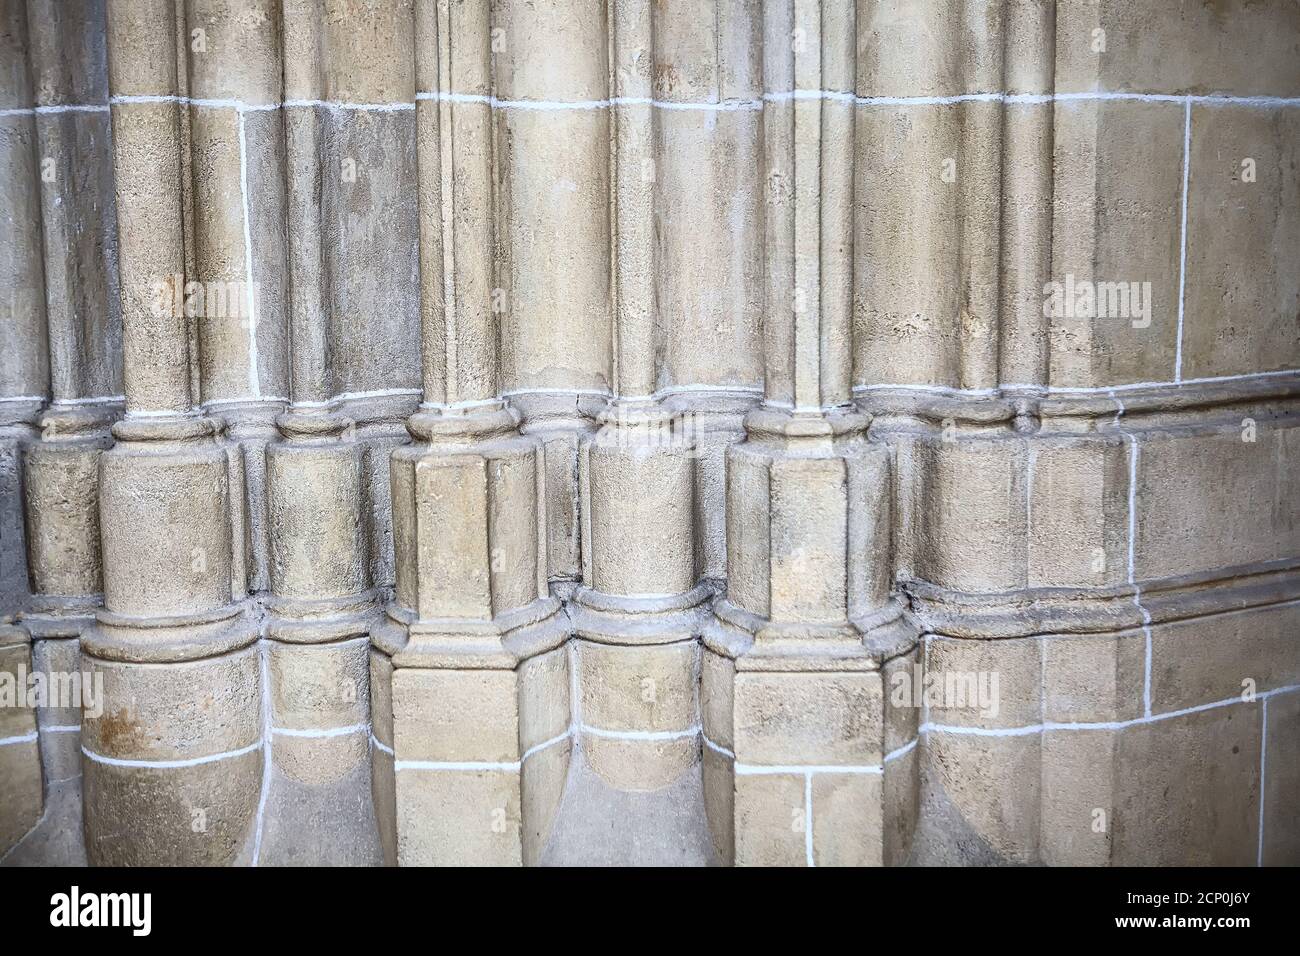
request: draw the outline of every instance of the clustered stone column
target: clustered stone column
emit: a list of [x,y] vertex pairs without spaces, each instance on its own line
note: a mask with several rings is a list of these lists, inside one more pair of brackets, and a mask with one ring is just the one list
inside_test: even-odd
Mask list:
[[916,712],[888,706],[883,672],[912,662],[917,635],[890,594],[890,474],[888,450],[865,440],[868,418],[852,409],[850,392],[854,152],[855,13],[836,4],[767,3],[764,13],[764,146],[767,171],[765,336],[766,376],[764,403],[745,418],[746,439],[727,450],[728,584],[707,634],[703,676],[706,807],[721,854],[741,865],[865,865],[899,861],[907,852],[916,803]]
[[158,286],[186,275],[182,147],[184,58],[173,1],[147,0],[108,6],[108,48],[119,236],[126,417],[112,428],[117,443],[100,457],[100,508],[104,571],[104,606],[81,640],[91,678],[103,680],[103,714],[82,721],[87,857],[96,864],[233,862],[247,851],[263,773],[257,626],[245,602],[242,550],[233,546],[243,535],[241,456],[221,441],[221,422],[196,412],[191,393],[189,321],[158,301]]
[[[374,630],[372,663],[376,748],[390,758],[395,781],[395,817],[384,821],[399,864],[517,864],[534,861],[563,786],[568,760],[568,664],[562,647],[570,630],[559,600],[548,591],[541,443],[519,433],[519,415],[499,398],[496,316],[493,310],[494,273],[491,24],[487,5],[445,5],[426,0],[415,8],[421,286],[425,402],[407,424],[414,442],[394,452],[391,465],[397,587],[384,624]],[[376,774],[384,775],[390,762],[376,756]]]

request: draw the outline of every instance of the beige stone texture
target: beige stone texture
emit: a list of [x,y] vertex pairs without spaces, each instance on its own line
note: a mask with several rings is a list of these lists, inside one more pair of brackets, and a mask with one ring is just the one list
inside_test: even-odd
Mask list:
[[1260,842],[1260,864],[1268,866],[1294,866],[1300,859],[1300,832],[1293,797],[1300,782],[1300,748],[1296,731],[1300,718],[1300,695],[1293,692],[1268,699],[1265,710],[1266,722],[1263,768],[1262,838]]
[[522,862],[520,790],[518,772],[495,770],[450,770],[416,771],[401,770],[397,775],[397,857],[399,865],[463,865],[470,861],[481,866],[519,866]]
[[[342,865],[1215,865],[1296,863],[1297,358],[1297,176],[1300,16],[1292,3],[1249,0],[672,0],[455,0],[15,0],[0,7],[0,169],[0,434],[0,674],[27,668],[104,679],[103,715],[66,700],[0,710],[0,859],[7,863]],[[1110,316],[1053,313],[1052,284],[1102,284]],[[199,315],[174,308],[192,282],[227,308]]]
[[883,694],[879,673],[787,673],[743,672],[736,675],[734,729],[737,760],[746,764],[783,766],[796,765],[841,765],[876,766],[881,762]]
[[1113,865],[1203,865],[1234,866],[1253,865],[1257,860],[1260,780],[1261,706],[1239,704],[1148,723],[1124,731],[1117,744],[1117,797],[1113,821]]
[[1294,324],[1300,311],[1300,286],[1290,265],[1294,258],[1287,251],[1300,247],[1300,218],[1295,211],[1300,200],[1300,178],[1296,172],[1300,138],[1300,119],[1294,110],[1242,109],[1195,105],[1191,115],[1192,128],[1188,202],[1186,312],[1195,319],[1184,326],[1183,377],[1198,378],[1283,370],[1295,366],[1300,355],[1300,334]]
[[835,867],[878,866],[883,864],[882,815],[882,776],[877,774],[855,774],[819,773],[812,777],[812,840],[814,865]]
[[801,774],[737,775],[735,789],[735,866],[805,866],[808,858],[806,778]]

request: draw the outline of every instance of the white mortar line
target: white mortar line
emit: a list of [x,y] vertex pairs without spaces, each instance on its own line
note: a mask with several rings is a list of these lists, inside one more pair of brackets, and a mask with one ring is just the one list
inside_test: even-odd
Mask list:
[[1265,817],[1266,752],[1267,744],[1267,695],[1262,699],[1261,732],[1261,744],[1259,786],[1260,790],[1259,807],[1257,862],[1257,866],[1263,867],[1263,860]]
[[285,100],[281,105],[287,108],[302,107],[318,107],[338,111],[400,112],[411,111],[415,110],[415,103],[406,101],[387,103],[357,103],[337,101],[326,101],[310,99]]
[[733,751],[713,741],[706,735],[701,733],[702,740],[705,746],[726,757],[733,760],[735,759],[735,755]]
[[32,107],[20,107],[0,109],[0,117],[23,115],[45,115],[67,113],[88,113],[109,112],[110,108],[108,104],[60,104],[40,105]]
[[702,735],[701,729],[698,725],[681,731],[616,731],[593,727],[582,723],[579,728],[580,732],[601,738],[640,741],[670,741]]
[[81,727],[80,723],[75,725],[61,725],[42,727],[38,728],[38,733],[64,733],[81,732]]
[[403,396],[422,396],[422,388],[394,388],[366,391],[341,393],[322,401],[292,401],[291,408],[323,408],[344,401],[384,397]]
[[521,765],[534,755],[551,747],[571,737],[571,730],[566,728],[564,732],[548,740],[533,746],[525,751],[520,759]]
[[913,738],[906,744],[886,754],[883,758],[882,763],[888,763],[894,760],[902,757],[913,750],[918,744],[920,736]]
[[219,408],[223,406],[253,403],[289,403],[290,399],[284,396],[262,395],[250,395],[229,398],[209,399],[202,402],[199,407],[206,409],[211,408]]
[[245,251],[248,344],[249,386],[255,397],[260,397],[260,378],[258,362],[253,261],[247,168],[247,148],[244,115],[241,108],[237,115],[240,167],[240,181]]
[[364,732],[368,733],[371,729],[368,723],[323,729],[304,729],[282,728],[275,727],[271,728],[272,735],[299,738],[322,739],[342,737]]
[[1128,438],[1129,448],[1128,533],[1127,581],[1134,588],[1133,601],[1142,616],[1142,628],[1144,639],[1144,668],[1143,701],[1144,715],[1150,717],[1152,713],[1151,704],[1152,635],[1151,626],[1151,616],[1142,603],[1140,586],[1135,578],[1135,559],[1137,516],[1137,503],[1136,496],[1138,463],[1140,456],[1140,447],[1136,436],[1124,429],[1121,423],[1125,410],[1122,400],[1112,393],[1111,397],[1116,402],[1117,408],[1114,424],[1117,430]]
[[810,775],[815,773],[853,775],[881,775],[884,768],[880,765],[775,765],[749,764],[737,762],[735,766],[735,773],[739,776],[802,775]]
[[808,771],[805,775],[805,841],[806,863],[809,868],[815,867],[815,861],[813,843],[812,781],[812,773]]
[[373,746],[390,756],[395,756],[394,750],[380,741],[378,739],[372,732],[370,735],[370,741]]
[[1174,381],[1180,383],[1182,379],[1182,363],[1187,253],[1190,164],[1191,132],[1191,100],[1188,99],[1185,106],[1183,169],[1181,204],[1179,294],[1178,306],[1176,350]]
[[1296,376],[1300,371],[1295,368],[1272,371],[1185,379],[1178,381],[1153,381],[1122,384],[1111,386],[1047,386],[1009,383],[1000,385],[996,388],[974,389],[963,389],[931,384],[897,383],[880,383],[852,386],[854,394],[877,391],[915,391],[964,397],[992,396],[1008,390],[1035,389],[1048,396],[1070,396],[1096,394],[1112,395],[1117,392],[1161,388],[1173,390],[1189,385],[1212,384],[1286,376]]
[[84,405],[101,404],[115,404],[125,402],[125,395],[116,395],[114,396],[98,396],[79,398],[71,398],[59,399],[52,402],[52,406]]
[[27,734],[2,738],[0,738],[0,746],[13,745],[37,741],[38,737],[38,732],[34,731]]
[[394,764],[395,771],[413,770],[418,771],[482,771],[519,772],[521,768],[521,761],[505,762],[477,762],[471,761],[455,762],[408,760],[396,760]]
[[166,760],[158,760],[115,758],[92,752],[83,745],[80,750],[85,756],[94,762],[110,766],[149,769],[176,769],[198,766],[238,757],[254,752],[263,746],[260,740],[250,745],[236,750],[194,758]]
[[[1239,696],[1183,708],[1173,711],[1119,721],[1081,722],[1066,722],[1044,721],[1038,724],[1008,728],[993,728],[967,727],[926,723],[919,731],[923,735],[933,732],[961,735],[998,737],[1025,736],[1040,732],[1121,730],[1129,727],[1145,725],[1238,704],[1252,704]],[[1300,691],[1300,685],[1289,685],[1256,694],[1255,699],[1266,700],[1271,697]]]
[[[623,105],[645,105],[669,111],[735,112],[761,110],[765,102],[777,103],[798,100],[836,101],[865,106],[916,106],[949,105],[971,102],[996,102],[1012,104],[1045,104],[1059,102],[1128,101],[1266,108],[1300,107],[1300,97],[1260,96],[1237,96],[1225,94],[1180,94],[1092,91],[1034,94],[998,92],[978,92],[939,96],[862,96],[843,91],[815,90],[766,91],[759,99],[683,102],[634,97],[568,101],[512,100],[487,95],[429,91],[417,92],[415,100],[488,105],[495,109],[548,111],[596,110]],[[361,103],[297,98],[273,103],[250,103],[234,99],[192,97],[176,95],[114,95],[107,104],[58,104],[0,109],[0,116],[107,111],[111,105],[169,103],[252,112],[301,107],[316,107],[339,111],[401,112],[415,110],[415,102]]]
[[254,868],[259,865],[264,823],[265,810],[269,797],[272,769],[272,732],[271,693],[269,677],[268,650],[264,632],[259,647],[259,666],[261,686],[262,722],[263,774],[255,820],[255,838],[251,864]]

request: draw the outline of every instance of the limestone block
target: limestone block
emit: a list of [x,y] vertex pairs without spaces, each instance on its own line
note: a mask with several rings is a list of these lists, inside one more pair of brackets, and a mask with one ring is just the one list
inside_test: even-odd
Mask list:
[[23,678],[32,671],[32,656],[29,638],[26,631],[11,625],[2,625],[0,629],[0,688],[8,698],[0,709],[0,848],[6,851],[35,826],[43,811],[43,795],[42,762],[37,740],[37,718],[35,710],[27,706],[29,685]]
[[288,442],[272,444],[267,450],[268,518],[271,528],[270,577],[274,594],[306,601],[357,595],[369,588],[369,579],[362,507],[363,485],[362,449],[354,443],[296,445]]
[[33,592],[60,597],[89,597],[91,605],[98,602],[102,587],[101,569],[102,563],[99,533],[99,459],[103,441],[91,440],[45,441],[31,445],[25,457],[25,497],[30,575]]
[[1120,736],[1128,730],[1091,729],[1052,731],[1043,736],[1041,758],[1041,794],[1039,850],[1043,864],[1057,866],[1104,866],[1112,863],[1118,796],[1123,784],[1118,780],[1116,755]]
[[1294,317],[1300,310],[1300,282],[1284,262],[1288,250],[1300,246],[1300,178],[1296,172],[1300,138],[1300,119],[1294,109],[1201,107],[1192,108],[1190,191],[1188,198],[1186,314],[1196,318],[1184,327],[1183,376],[1189,378],[1246,374],[1292,368],[1300,362],[1300,339],[1294,330]]
[[390,866],[397,865],[396,784],[392,706],[392,665],[390,656],[372,649],[370,656],[370,716],[372,728],[371,754],[371,792],[384,863]]
[[1255,694],[1300,685],[1300,629],[1300,607],[1292,603],[1283,605],[1172,622],[1151,628],[1150,696],[1153,713],[1162,713],[1233,699],[1251,700]]
[[[609,110],[603,109],[542,110],[500,110],[495,117],[501,196],[497,233],[505,245],[499,268],[507,306],[501,315],[501,373],[506,389],[607,390],[611,383],[611,300],[609,254]],[[554,67],[545,72],[563,87],[542,98],[566,100],[571,85],[589,86],[585,69],[568,74]],[[580,45],[567,39],[558,45],[545,47],[548,59],[562,50],[571,64]],[[596,91],[577,99],[605,98],[606,75],[602,67]],[[507,48],[534,48],[522,38],[511,44],[507,26]],[[583,37],[604,24],[584,22]],[[510,96],[509,88],[499,87],[498,96]]]
[[1267,721],[1265,737],[1263,813],[1260,861],[1262,865],[1295,865],[1300,859],[1300,821],[1296,817],[1294,796],[1300,783],[1300,694],[1292,692],[1269,698],[1265,710]]
[[573,741],[568,737],[525,757],[522,765],[520,785],[522,812],[522,861],[525,866],[538,865],[554,825],[564,792],[572,757]]
[[397,777],[397,857],[401,866],[436,865],[521,866],[522,862],[521,815],[519,777],[518,770],[399,770]]
[[[857,92],[864,96],[948,96],[996,89],[1000,86],[998,11],[979,4],[973,8],[960,0],[885,0],[862,11],[857,22]],[[958,41],[970,32],[970,42]]]
[[803,774],[756,774],[735,776],[735,866],[805,866],[810,855],[809,844],[807,794],[808,781]]
[[[1052,281],[1060,285],[1063,296],[1059,316],[1051,317],[1051,383],[1063,387],[1108,386],[1139,382],[1169,382],[1175,379],[1178,328],[1183,170],[1181,163],[1168,160],[1183,154],[1184,114],[1178,103],[1144,101],[1086,100],[1057,102],[1054,182],[1058,191],[1054,204]],[[1104,294],[1102,283],[1117,283],[1131,294],[1127,311],[1122,299],[1096,298],[1096,310],[1106,316],[1094,317],[1081,296],[1087,287]],[[1072,314],[1063,298],[1072,287],[1075,291],[1075,308]],[[1138,294],[1148,308],[1137,309],[1132,298]]]
[[580,452],[584,458],[584,540],[587,545],[585,581],[598,592],[632,597],[673,595],[689,592],[698,582],[694,545],[694,462],[684,449],[667,443],[657,447],[654,441],[636,434],[636,429],[607,424]]
[[569,728],[571,716],[569,655],[565,648],[561,647],[528,659],[520,664],[517,673],[519,696],[519,745],[525,753],[566,733]]
[[467,671],[400,668],[392,674],[395,746],[399,761],[410,761],[511,763],[519,761],[518,678],[514,671]]
[[912,502],[925,502],[924,509],[908,508],[907,523],[900,533],[899,560],[917,579],[960,592],[975,593],[999,591],[1024,585],[1023,555],[1028,498],[1025,487],[1026,442],[1017,438],[976,436],[945,441],[941,433],[915,445],[911,468],[900,466],[899,483]]
[[880,610],[889,600],[888,570],[891,550],[888,495],[889,455],[881,446],[859,444],[842,457],[774,456],[762,443],[744,442],[728,448],[728,601],[748,613],[770,618],[776,624],[800,628],[843,625]]
[[70,779],[81,774],[80,730],[83,703],[89,698],[90,710],[96,710],[100,703],[97,690],[92,682],[86,684],[78,641],[74,638],[52,638],[34,641],[32,645],[32,670],[56,681],[67,692],[51,694],[47,706],[37,708],[36,716],[40,734],[41,759],[47,783]]
[[883,841],[882,775],[873,773],[817,773],[812,775],[811,788],[812,849],[814,866],[878,866],[883,864]]
[[538,521],[538,460],[536,439],[514,438],[470,452],[458,448],[443,453],[412,445],[393,453],[391,475],[395,522],[395,548],[399,603],[410,607],[422,618],[485,621],[535,602],[546,584]]
[[1113,437],[1041,437],[1032,438],[1026,445],[1028,550],[1028,587],[1115,587],[1127,580],[1129,453],[1128,443]]
[[735,799],[736,789],[734,759],[729,755],[710,747],[706,741],[702,751],[702,771],[703,795],[706,818],[714,851],[718,859],[725,865],[733,865],[735,861]]
[[1257,859],[1260,783],[1261,706],[1257,703],[1232,705],[1129,727],[1119,737],[1116,756],[1117,796],[1112,839],[1114,865],[1254,865]]
[[[1090,90],[1100,81],[1103,89],[1118,91],[1152,91],[1293,96],[1300,92],[1300,68],[1296,64],[1292,40],[1300,25],[1300,15],[1292,7],[1253,4],[1247,0],[1230,0],[1187,7],[1176,0],[1157,0],[1141,3],[1076,3],[1057,5],[1057,88],[1062,91]],[[1093,29],[1105,29],[1105,53],[1095,52]]]
[[291,645],[268,640],[265,651],[270,682],[272,728],[276,729],[272,759],[278,769],[293,780],[314,784],[340,779],[350,773],[357,763],[367,760],[370,689],[369,652],[365,641],[354,640],[327,644]]
[[928,701],[928,719],[934,725],[988,728],[1015,728],[1038,724],[1042,710],[1042,638],[993,640],[949,639],[934,635],[928,638],[924,676],[933,699]]
[[114,612],[141,616],[179,614],[229,605],[232,597],[232,564],[227,461],[224,450],[212,444],[157,452],[144,443],[119,444],[102,455],[100,467],[100,510],[103,546],[105,605]]
[[[1142,629],[1093,635],[1053,635],[1041,639],[1042,667],[1042,715],[1044,720],[1059,723],[1101,723],[1133,720],[1143,715],[1146,656],[1146,639]],[[1021,718],[1028,721],[1029,713],[1021,713]],[[1155,707],[1157,712],[1171,708]],[[1154,627],[1153,634],[1163,628]]]
[[736,675],[734,728],[736,761],[756,765],[829,765],[878,766],[882,758],[882,681],[879,672],[784,673],[780,672],[742,671]]
[[1006,736],[945,732],[932,728],[924,741],[921,774],[921,815],[914,861],[924,865],[988,865],[1010,863],[1032,863],[1038,859],[1041,805],[1041,744],[1039,732]]
[[234,864],[249,837],[257,807],[263,764],[263,753],[260,748],[218,761],[184,768],[118,767],[88,764],[83,778],[88,860],[96,866],[167,865],[194,866],[217,866]]
[[[997,384],[987,379],[994,369],[978,371],[966,361],[973,352],[991,345],[996,324],[998,261],[988,240],[999,230],[1001,104],[973,101],[952,104],[859,105],[856,116],[855,266],[860,278],[854,289],[855,384],[902,383],[979,388]],[[963,86],[965,81],[956,77],[933,84]],[[926,95],[913,86],[904,95]]]
[[1253,442],[1242,440],[1246,434],[1238,419],[1217,427],[1153,432],[1143,437],[1137,466],[1135,572],[1139,580],[1187,575],[1202,575],[1213,569],[1274,560],[1296,553],[1300,524],[1296,517],[1298,475],[1294,469],[1278,469],[1275,463],[1293,454],[1300,440],[1300,432],[1285,419],[1276,426],[1256,429]]

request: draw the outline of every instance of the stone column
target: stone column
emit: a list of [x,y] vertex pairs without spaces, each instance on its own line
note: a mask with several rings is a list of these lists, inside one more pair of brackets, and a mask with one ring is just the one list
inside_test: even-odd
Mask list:
[[83,637],[83,653],[93,680],[102,682],[103,713],[83,720],[84,808],[88,858],[94,864],[226,864],[253,852],[254,820],[263,778],[257,628],[245,604],[242,552],[233,543],[243,537],[241,457],[220,441],[220,423],[196,413],[192,407],[188,322],[173,306],[176,284],[185,273],[182,173],[184,108],[178,97],[182,57],[177,5],[172,0],[112,1],[108,8],[108,49],[119,240],[127,417],[112,428],[118,444],[100,457],[100,512],[105,604]]
[[[287,306],[290,345],[289,408],[275,420],[279,435],[266,449],[267,522],[269,530],[269,581],[266,662],[269,760],[272,776],[267,798],[263,860],[326,863],[378,861],[379,844],[371,808],[369,633],[380,607],[370,574],[365,456],[353,419],[339,412],[329,393],[328,361],[330,334],[326,307],[328,272],[323,266],[322,189],[327,178],[339,174],[323,155],[328,135],[326,73],[320,62],[326,50],[324,12],[317,0],[292,0],[283,5],[282,33],[285,52],[285,100],[283,126],[287,180]],[[414,89],[407,69],[408,88],[399,104],[413,103]]]
[[[422,0],[416,7],[417,118],[424,402],[408,424],[414,443],[394,452],[391,463],[397,591],[386,620],[373,634],[372,672],[376,749],[391,758],[395,784],[395,849],[398,864],[514,864],[535,861],[559,798],[568,765],[568,666],[562,646],[570,630],[559,601],[548,593],[541,442],[518,433],[519,415],[499,397],[493,218],[494,144],[490,100],[492,25],[487,4],[448,5]],[[376,776],[386,771],[385,760],[376,755]]]
[[889,457],[884,447],[867,442],[868,418],[849,405],[854,215],[853,197],[855,20],[853,6],[792,0],[764,6],[764,123],[767,187],[766,256],[766,387],[764,404],[746,416],[746,440],[727,449],[728,583],[706,635],[702,687],[706,805],[719,854],[739,864],[858,865],[898,862],[904,855],[914,807],[916,712],[890,706],[886,678],[914,660],[915,632],[901,619],[902,607],[891,595]]
[[700,746],[697,707],[700,607],[711,591],[700,578],[695,541],[694,457],[680,417],[654,397],[656,374],[653,334],[656,319],[654,222],[656,111],[651,105],[654,52],[651,4],[618,0],[610,4],[609,28],[611,56],[613,248],[615,324],[614,395],[597,418],[599,428],[579,449],[583,580],[573,602],[580,693],[581,745],[585,761],[610,785],[625,790],[653,790],[670,784],[698,762]]
[[[45,674],[72,675],[80,670],[78,639],[102,601],[98,490],[100,452],[111,443],[108,427],[121,415],[121,327],[116,268],[116,216],[114,207],[103,3],[89,2],[66,4],[37,0],[30,4],[29,65],[36,90],[35,122],[41,167],[40,190],[52,403],[38,420],[42,439],[29,447],[24,463],[24,498],[32,595],[22,619],[33,638],[32,655],[35,669]],[[79,701],[64,701],[65,706],[37,708],[47,786],[80,775]]]
[[[7,223],[0,235],[0,376],[0,536],[4,543],[0,550],[0,675],[17,675],[31,670],[31,640],[27,629],[16,623],[28,600],[30,589],[25,557],[22,456],[37,436],[36,423],[50,391],[39,202],[39,161],[36,148],[34,101],[25,55],[28,39],[26,10],[22,2],[0,5],[0,70],[7,79],[0,91],[0,167],[6,171],[5,186],[0,191],[0,221]],[[0,709],[0,855],[34,826],[43,809],[42,771],[32,710],[12,706]],[[26,683],[15,689],[26,696]]]

